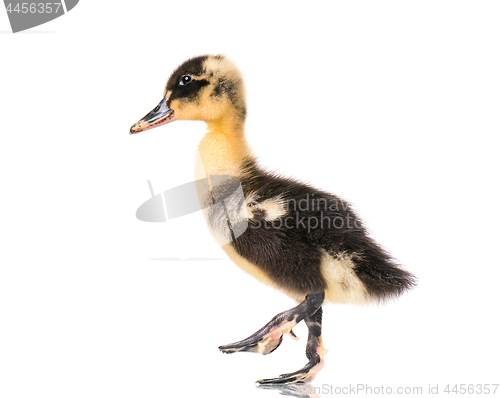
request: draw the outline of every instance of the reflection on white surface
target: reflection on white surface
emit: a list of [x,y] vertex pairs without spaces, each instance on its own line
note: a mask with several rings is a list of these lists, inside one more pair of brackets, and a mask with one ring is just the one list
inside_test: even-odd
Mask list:
[[321,396],[315,393],[315,388],[312,384],[307,383],[305,384],[296,384],[274,385],[268,385],[258,386],[257,388],[261,389],[270,390],[274,390],[279,391],[281,395],[294,397],[299,398],[321,398]]

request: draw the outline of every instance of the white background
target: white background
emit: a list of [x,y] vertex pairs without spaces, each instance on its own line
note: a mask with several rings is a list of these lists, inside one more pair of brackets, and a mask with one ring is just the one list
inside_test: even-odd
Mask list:
[[[192,180],[195,149],[206,128],[201,122],[179,122],[129,137],[129,127],[158,103],[168,76],[175,67],[189,57],[207,53],[227,53],[244,73],[248,95],[247,137],[263,165],[335,193],[352,202],[375,238],[420,279],[419,287],[392,304],[377,307],[325,306],[323,340],[330,353],[313,386],[424,387],[439,385],[440,393],[449,384],[500,383],[499,371],[498,148],[500,96],[500,5],[494,1],[447,1],[267,2],[177,1],[99,2],[82,0],[69,14],[24,33],[10,34],[6,12],[0,11],[0,168],[1,172],[0,333],[0,397],[169,397],[174,396],[277,397],[280,392],[255,389],[253,381],[296,370],[305,365],[306,328],[298,326],[299,343],[286,337],[281,347],[269,357],[250,354],[222,355],[216,347],[247,337],[277,313],[295,305],[292,300],[254,280],[230,262],[208,234],[200,213],[156,225],[135,219],[136,208],[150,197],[147,180],[151,179],[156,193]],[[213,261],[158,261],[151,258],[220,258]]]

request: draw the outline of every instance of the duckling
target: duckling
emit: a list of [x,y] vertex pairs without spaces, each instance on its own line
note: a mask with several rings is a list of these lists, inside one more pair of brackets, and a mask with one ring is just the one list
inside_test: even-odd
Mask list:
[[[285,333],[296,339],[292,328],[303,320],[308,327],[308,338],[306,348],[307,364],[300,370],[273,378],[256,381],[257,385],[310,382],[323,367],[326,351],[322,342],[322,307],[325,302],[363,305],[374,302],[383,302],[398,296],[416,284],[416,278],[403,268],[369,236],[363,224],[347,202],[334,195],[301,182],[266,171],[257,162],[249,147],[244,134],[246,108],[244,84],[240,73],[232,61],[222,55],[204,55],[192,58],[180,65],[171,75],[164,90],[162,100],[154,109],[131,127],[129,133],[133,134],[179,120],[200,120],[206,122],[208,130],[199,145],[195,173],[198,195],[210,230],[231,260],[254,277],[297,300],[298,305],[273,317],[270,322],[246,339],[218,347],[223,353],[248,352],[269,354],[279,347]],[[233,195],[239,188],[243,195]],[[222,201],[224,206],[214,206]]]

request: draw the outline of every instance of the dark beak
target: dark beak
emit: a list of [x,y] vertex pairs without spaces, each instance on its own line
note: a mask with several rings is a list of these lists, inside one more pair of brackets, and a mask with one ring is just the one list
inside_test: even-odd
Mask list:
[[150,112],[140,120],[132,126],[130,130],[130,134],[139,133],[139,132],[154,128],[171,122],[175,120],[175,116],[174,111],[167,106],[165,96],[160,103]]

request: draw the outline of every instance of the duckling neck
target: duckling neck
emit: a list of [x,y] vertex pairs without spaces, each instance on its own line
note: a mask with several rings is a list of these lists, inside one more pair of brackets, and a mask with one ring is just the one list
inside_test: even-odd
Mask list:
[[252,156],[244,134],[244,124],[242,120],[225,119],[207,122],[208,130],[198,146],[197,164],[195,173],[197,180],[212,175],[225,175],[238,176],[245,158]]

